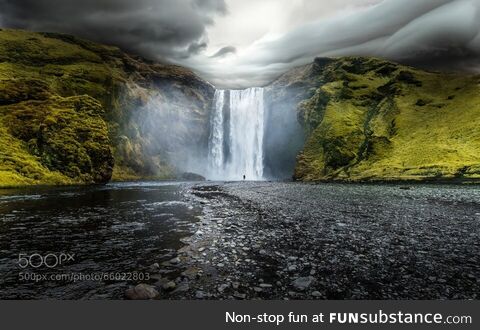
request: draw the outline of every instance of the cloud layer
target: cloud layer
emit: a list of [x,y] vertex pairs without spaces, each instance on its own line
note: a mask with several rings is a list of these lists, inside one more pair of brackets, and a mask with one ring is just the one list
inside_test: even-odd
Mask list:
[[[362,55],[383,57],[408,64],[445,70],[480,70],[480,0],[342,0],[341,4],[346,10],[331,5],[332,1],[306,0],[290,0],[288,10],[268,15],[267,1],[254,1],[232,2],[240,0],[64,0],[60,1],[38,0],[0,0],[0,24],[10,27],[70,33],[101,42],[118,45],[128,51],[159,60],[164,60],[191,67],[208,80],[220,87],[236,88],[263,85],[290,68],[310,62],[316,56]],[[213,28],[216,20],[228,25],[229,17],[240,26],[223,35],[216,49],[209,48],[209,42],[216,45],[215,40],[209,40],[208,31]],[[256,27],[255,23],[264,23],[270,20],[278,20],[276,24],[285,29],[273,33],[266,28],[258,33],[253,33],[255,40],[245,39],[245,34]],[[247,45],[237,46],[240,39],[249,41]],[[259,16],[261,4],[267,14]]]
[[203,50],[206,46],[207,41],[206,28],[213,23],[216,16],[226,14],[227,10],[224,0],[84,0],[80,1],[74,0],[51,1],[47,0],[0,0],[0,21],[3,26],[40,31],[69,33],[100,42],[117,45],[128,51],[137,53],[150,58],[162,59],[177,58],[186,58]]
[[260,40],[228,62],[222,63],[225,67],[217,72],[217,63],[199,62],[193,64],[209,79],[220,85],[235,86],[239,87],[254,84],[260,85],[266,83],[280,73],[292,67],[308,63],[316,56],[336,56],[355,55],[376,56],[426,68],[453,71],[459,70],[478,71],[480,67],[480,0],[385,0],[379,4],[366,9],[312,22],[295,28],[278,37],[272,39]]

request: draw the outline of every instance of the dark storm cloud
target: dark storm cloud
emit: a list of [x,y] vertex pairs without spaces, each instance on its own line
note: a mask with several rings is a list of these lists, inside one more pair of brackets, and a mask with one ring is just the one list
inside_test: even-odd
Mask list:
[[220,49],[214,54],[211,56],[210,57],[212,58],[216,58],[224,56],[228,54],[236,53],[236,48],[232,46],[227,46]]
[[41,31],[69,33],[100,42],[117,45],[128,51],[134,52],[150,58],[185,58],[206,48],[207,37],[206,28],[213,23],[216,15],[226,14],[227,8],[224,0],[75,0],[0,0],[0,24],[7,27],[18,28]]

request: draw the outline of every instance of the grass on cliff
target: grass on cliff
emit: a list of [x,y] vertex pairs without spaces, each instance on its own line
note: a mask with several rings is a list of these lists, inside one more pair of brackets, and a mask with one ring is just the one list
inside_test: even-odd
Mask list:
[[2,141],[2,146],[0,149],[0,186],[5,187],[12,187],[36,184],[73,184],[73,180],[58,172],[51,171],[40,163],[39,158],[30,154],[26,144],[12,137],[4,126],[0,123],[0,141]]
[[480,177],[480,103],[480,78],[476,76],[434,73],[414,69],[375,59],[346,58],[334,61],[325,68],[320,79],[324,81],[312,98],[303,102],[300,108],[300,115],[309,134],[304,150],[297,160],[296,177],[303,180],[342,179],[347,180],[385,180],[465,177],[470,178]]
[[[59,97],[51,97],[42,101],[27,101],[12,105],[0,107],[0,113],[2,125],[2,144],[6,144],[1,150],[6,153],[1,157],[2,164],[11,166],[4,166],[4,171],[11,169],[11,178],[0,181],[2,185],[12,185],[16,180],[20,184],[31,184],[35,183],[56,184],[105,182],[110,178],[113,162],[107,127],[101,116],[102,112],[101,105],[95,100],[86,96],[65,98]],[[52,173],[61,180],[50,180]],[[11,144],[16,148],[6,148]],[[24,166],[27,159],[29,166]],[[21,153],[16,156],[15,151]],[[24,176],[24,181],[19,177]]]

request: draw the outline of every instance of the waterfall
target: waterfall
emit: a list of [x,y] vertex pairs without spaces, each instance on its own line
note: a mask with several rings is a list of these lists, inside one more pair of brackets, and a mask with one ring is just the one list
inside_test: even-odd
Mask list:
[[218,180],[242,180],[245,174],[246,180],[262,180],[264,167],[263,143],[264,133],[264,118],[265,114],[264,103],[264,92],[262,88],[250,88],[243,90],[233,90],[229,91],[219,90],[215,93],[213,113],[211,119],[211,130],[209,146],[209,179]]
[[224,150],[223,152],[224,144],[224,117],[223,113],[225,98],[225,90],[215,90],[213,114],[211,121],[211,132],[209,142],[209,152],[208,159],[210,172],[213,168],[214,171],[219,171],[223,168],[224,160]]

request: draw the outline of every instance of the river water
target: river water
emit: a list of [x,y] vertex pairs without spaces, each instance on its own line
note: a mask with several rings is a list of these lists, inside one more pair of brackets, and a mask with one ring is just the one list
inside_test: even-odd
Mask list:
[[[0,190],[0,299],[20,299],[59,298],[63,299],[102,298],[122,298],[129,283],[142,282],[134,275],[146,273],[150,265],[169,259],[182,244],[180,240],[190,233],[200,211],[184,199],[181,183],[131,183],[89,187],[45,188],[13,190]],[[117,276],[106,280],[79,281],[75,283],[66,280],[44,281],[21,280],[20,274],[33,274],[40,275],[63,274]],[[62,254],[73,255],[74,260],[66,260],[60,265],[50,268],[40,262],[45,256],[47,265],[53,266]],[[33,256],[27,268],[21,268],[26,262],[23,258]]]

